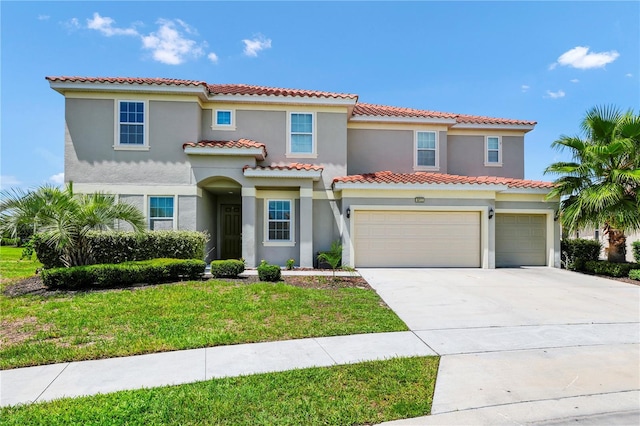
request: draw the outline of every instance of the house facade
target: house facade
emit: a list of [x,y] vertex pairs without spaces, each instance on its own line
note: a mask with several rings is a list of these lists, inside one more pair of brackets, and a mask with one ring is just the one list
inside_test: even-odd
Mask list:
[[47,77],[51,87],[65,97],[65,180],[74,182],[76,192],[107,191],[145,211],[150,229],[178,229],[207,231],[210,235],[207,259],[244,258],[249,268],[263,260],[282,265],[290,258],[299,266],[312,267],[318,251],[327,250],[334,240],[343,242],[343,264],[355,267],[493,267],[534,265],[559,266],[560,229],[555,219],[559,200],[545,200],[552,184],[524,179],[524,138],[536,122],[383,106],[359,102],[358,95],[233,84],[210,84],[201,81],[142,78]]

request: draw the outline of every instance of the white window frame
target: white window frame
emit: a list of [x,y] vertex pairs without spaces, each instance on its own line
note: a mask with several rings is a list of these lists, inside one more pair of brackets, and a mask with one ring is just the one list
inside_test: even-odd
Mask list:
[[[413,149],[414,157],[414,171],[437,171],[440,169],[439,164],[439,153],[440,149],[439,144],[439,136],[438,131],[426,130],[416,130],[414,133],[414,145]],[[433,133],[435,136],[435,164],[432,166],[418,165],[418,133]]]
[[[234,131],[236,130],[236,118],[235,109],[212,109],[212,122],[211,129],[219,130]],[[231,118],[231,124],[219,124],[217,121],[218,112],[230,112]]]
[[[149,102],[145,100],[135,99],[116,99],[114,107],[115,117],[114,123],[115,141],[113,146],[114,150],[121,150],[144,151],[149,150]],[[123,102],[143,103],[144,107],[144,121],[142,125],[143,127],[143,145],[123,144],[120,143],[120,104]]]
[[[502,144],[502,136],[489,135],[485,136],[484,151],[484,165],[487,167],[502,167],[503,163]],[[497,148],[498,156],[498,162],[489,162],[489,139],[491,138],[498,139],[498,150]],[[494,148],[490,151],[496,151]]]
[[[269,198],[264,200],[264,220],[263,243],[264,246],[295,246],[295,200],[290,198]],[[290,240],[269,240],[269,202],[285,201],[290,203],[290,217],[289,219],[290,229],[289,236],[290,234]]]
[[[303,111],[287,111],[286,130],[287,140],[286,155],[285,153],[286,158],[317,158],[317,118],[315,112]],[[312,116],[312,152],[308,153],[295,153],[291,151],[291,137],[292,133],[291,128],[291,118],[293,114],[303,114]]]
[[151,198],[173,198],[173,216],[171,217],[172,223],[172,229],[177,231],[177,217],[178,203],[178,199],[176,195],[167,195],[155,194],[153,195],[147,195],[146,200],[147,229],[151,230],[151,224],[152,220],[157,219],[161,220],[164,219],[170,219],[167,217],[151,217]]

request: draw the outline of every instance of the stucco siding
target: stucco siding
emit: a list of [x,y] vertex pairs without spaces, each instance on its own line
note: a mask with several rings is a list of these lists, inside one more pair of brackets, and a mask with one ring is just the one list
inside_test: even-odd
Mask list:
[[66,99],[66,121],[67,125],[65,165],[65,179],[78,182],[97,183],[101,182],[113,184],[143,182],[147,184],[188,184],[190,180],[188,161],[182,149],[182,143],[192,140],[197,140],[200,116],[198,103],[155,101],[148,102],[148,122],[149,150],[125,150],[113,149],[116,143],[115,100],[75,99]]
[[177,229],[182,230],[197,230],[197,196],[178,196],[178,204]]
[[413,173],[413,162],[414,132],[407,130],[393,130],[347,129],[347,171],[348,175],[367,173],[386,170],[402,173]]
[[[117,197],[119,202],[126,203],[135,207],[141,212],[142,212],[145,217],[147,216],[144,210],[144,195],[137,195],[121,194]],[[130,231],[134,229],[131,226],[125,222],[118,221],[118,229],[124,231]]]
[[471,136],[449,135],[447,136],[448,173],[452,174],[470,176],[494,176],[520,178],[524,178],[524,137],[506,136],[502,136],[502,166],[498,167],[490,166],[485,166],[485,136]]
[[340,239],[339,225],[341,204],[341,200],[313,200],[313,233],[314,237],[313,246],[314,264],[316,259],[316,254],[320,251],[324,251],[329,249],[332,242]]

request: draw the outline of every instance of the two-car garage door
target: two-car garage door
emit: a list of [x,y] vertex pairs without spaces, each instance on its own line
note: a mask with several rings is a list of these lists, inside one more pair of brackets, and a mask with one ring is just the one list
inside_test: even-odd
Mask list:
[[354,250],[356,267],[480,267],[480,212],[435,212],[413,211],[356,211],[354,216],[355,224],[355,245]]
[[[481,267],[481,242],[480,211],[410,211],[356,210],[354,214],[354,251],[356,267]],[[495,262],[497,267],[546,265],[546,216],[539,214],[495,214]]]

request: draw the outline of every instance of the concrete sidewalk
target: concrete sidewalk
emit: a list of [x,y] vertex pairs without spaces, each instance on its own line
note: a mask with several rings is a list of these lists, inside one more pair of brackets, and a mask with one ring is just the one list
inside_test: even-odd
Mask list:
[[46,401],[64,397],[74,397],[125,390],[188,383],[217,378],[322,366],[328,366],[399,357],[436,355],[433,351],[412,332],[393,332],[316,338],[214,347],[99,360],[72,362],[0,371],[0,406]]

